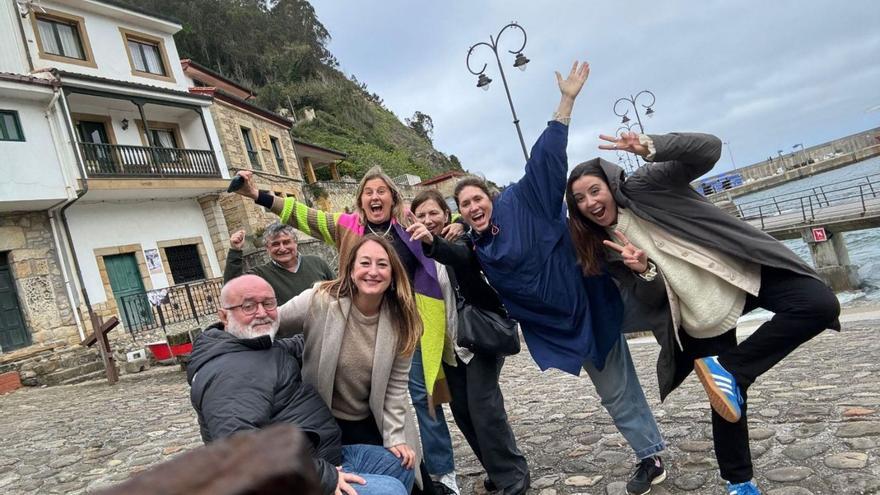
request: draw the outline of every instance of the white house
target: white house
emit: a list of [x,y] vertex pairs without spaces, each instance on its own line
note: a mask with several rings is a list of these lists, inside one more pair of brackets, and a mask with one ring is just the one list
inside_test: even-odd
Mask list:
[[153,322],[146,305],[145,291],[220,277],[229,236],[217,199],[230,178],[211,115],[212,97],[188,92],[190,82],[183,74],[173,36],[182,27],[178,21],[106,0],[42,0],[38,2],[0,1],[0,254],[0,353],[35,344],[79,341],[90,329],[90,313],[102,316],[117,315],[130,330]]

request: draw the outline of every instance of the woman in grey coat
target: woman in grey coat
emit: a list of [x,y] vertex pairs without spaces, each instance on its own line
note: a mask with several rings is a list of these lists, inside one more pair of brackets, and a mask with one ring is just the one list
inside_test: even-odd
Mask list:
[[[566,195],[570,228],[581,266],[586,276],[609,270],[621,290],[625,309],[624,330],[652,330],[661,346],[657,367],[661,401],[694,369],[706,390],[711,404],[714,444],[722,478],[728,482],[729,494],[747,495],[760,493],[754,483],[746,416],[746,391],[752,383],[800,345],[829,327],[838,329],[839,303],[817,274],[796,255],[769,235],[718,209],[690,187],[690,182],[712,169],[722,152],[719,138],[704,134],[642,135],[624,132],[619,138],[602,135],[600,149],[628,151],[643,157],[648,163],[626,179],[620,167],[598,158],[579,164],[568,177]],[[776,314],[741,343],[737,344],[735,324],[739,316],[760,307]]]

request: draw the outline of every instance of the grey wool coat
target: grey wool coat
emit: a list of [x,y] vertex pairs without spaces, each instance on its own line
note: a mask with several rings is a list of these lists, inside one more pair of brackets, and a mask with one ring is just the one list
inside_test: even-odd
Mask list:
[[[346,319],[352,306],[349,298],[337,299],[312,287],[280,306],[279,313],[280,326],[287,332],[302,333],[305,341],[303,353],[303,381],[312,385],[330,408],[331,407],[339,354],[346,329]],[[383,446],[387,448],[404,443],[415,451],[417,467],[422,457],[419,435],[415,425],[415,417],[408,396],[409,372],[413,356],[402,356],[397,352],[398,338],[391,324],[391,316],[383,304],[379,317],[370,386],[369,407],[383,438]],[[417,483],[421,484],[419,472],[416,468]]]
[[[694,133],[672,133],[663,135],[650,135],[655,147],[654,163],[648,163],[626,178],[622,168],[603,159],[595,158],[607,178],[610,190],[618,206],[684,240],[713,249],[747,262],[786,270],[821,280],[817,273],[793,252],[764,232],[719,209],[692,188],[690,183],[713,168],[721,153],[721,141],[713,135]],[[679,351],[663,281],[659,276],[649,284],[635,275],[619,261],[610,260],[608,268],[620,287],[625,307],[624,331],[651,328],[661,347],[657,368],[661,400],[682,382],[691,371],[693,363],[685,363],[675,357]]]

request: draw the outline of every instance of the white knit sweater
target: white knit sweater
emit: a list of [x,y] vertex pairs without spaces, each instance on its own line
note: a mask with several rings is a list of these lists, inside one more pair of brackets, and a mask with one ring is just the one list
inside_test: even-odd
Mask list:
[[697,338],[708,338],[720,335],[734,327],[743,310],[747,292],[757,295],[760,283],[760,266],[743,262],[727,255],[702,247],[698,250],[692,245],[648,222],[640,219],[623,208],[618,208],[618,224],[608,230],[613,239],[613,230],[621,230],[635,246],[644,250],[664,276],[667,286],[671,310],[679,312],[672,316],[690,336]]

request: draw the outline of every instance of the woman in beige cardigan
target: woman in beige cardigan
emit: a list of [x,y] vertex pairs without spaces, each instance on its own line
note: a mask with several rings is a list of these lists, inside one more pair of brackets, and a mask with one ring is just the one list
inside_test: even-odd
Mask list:
[[410,470],[420,462],[419,441],[407,395],[411,359],[422,330],[411,286],[401,261],[388,241],[378,236],[367,235],[355,241],[340,260],[339,277],[335,280],[320,283],[290,300],[279,308],[280,323],[287,331],[302,332],[305,340],[303,355],[303,380],[315,387],[330,409],[341,429],[343,445],[354,444],[382,445],[398,458],[406,469]]

